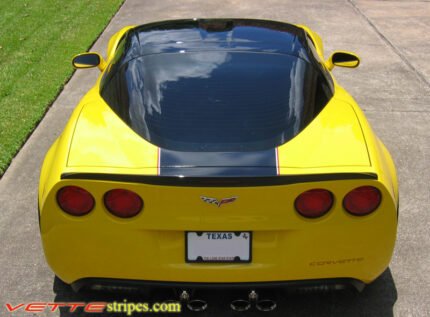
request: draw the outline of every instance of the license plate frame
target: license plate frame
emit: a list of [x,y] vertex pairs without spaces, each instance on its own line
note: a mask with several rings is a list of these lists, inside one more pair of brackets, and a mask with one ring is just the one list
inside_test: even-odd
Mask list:
[[[188,263],[251,263],[252,259],[252,231],[185,231],[185,262]],[[195,256],[196,251],[189,248],[196,248],[196,244],[203,244],[203,238],[209,234],[212,238],[212,233],[217,237],[224,234],[228,235],[232,234],[235,240],[236,245],[243,243],[247,248],[246,250],[242,250],[242,254],[233,255],[228,252],[223,256],[202,254],[199,256]],[[206,242],[207,248],[211,248],[209,244],[214,244],[218,243],[218,247],[222,244],[227,245],[229,243],[225,241],[232,239],[207,239],[212,242]],[[194,235],[191,239],[196,239],[197,235],[200,242],[194,241],[194,246],[190,244],[190,235]],[[213,241],[220,240],[224,242],[213,242]],[[248,240],[244,242],[242,239]]]

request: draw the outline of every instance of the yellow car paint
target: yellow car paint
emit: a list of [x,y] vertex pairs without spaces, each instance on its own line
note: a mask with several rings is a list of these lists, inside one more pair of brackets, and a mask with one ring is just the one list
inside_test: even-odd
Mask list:
[[109,63],[112,59],[119,42],[123,37],[126,33],[126,32],[135,27],[136,26],[126,26],[114,34],[110,39],[108,43],[107,52],[107,62]]

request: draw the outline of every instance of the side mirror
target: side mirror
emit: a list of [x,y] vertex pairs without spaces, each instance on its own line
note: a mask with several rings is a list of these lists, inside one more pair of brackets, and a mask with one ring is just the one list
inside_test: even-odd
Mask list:
[[359,66],[360,62],[360,61],[359,57],[355,54],[351,52],[341,51],[335,51],[325,63],[326,67],[330,70],[331,70],[336,66],[342,67],[355,68]]
[[89,68],[98,67],[101,71],[105,69],[106,63],[102,57],[97,53],[90,52],[88,53],[84,53],[76,55],[72,60],[72,64],[74,68],[79,69],[84,69]]

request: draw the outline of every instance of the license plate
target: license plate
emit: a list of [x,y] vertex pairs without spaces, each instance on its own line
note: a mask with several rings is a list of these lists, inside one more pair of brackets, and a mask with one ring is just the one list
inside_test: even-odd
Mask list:
[[238,263],[246,263],[251,262],[251,258],[252,232],[186,232],[186,262],[193,262],[202,263],[200,262],[225,263],[231,262]]

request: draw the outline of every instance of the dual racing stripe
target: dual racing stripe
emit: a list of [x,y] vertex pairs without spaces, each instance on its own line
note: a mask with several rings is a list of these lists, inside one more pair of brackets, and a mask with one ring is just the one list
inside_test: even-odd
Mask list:
[[173,151],[159,148],[158,175],[163,176],[203,177],[254,177],[275,176],[279,175],[278,158],[278,153],[277,148],[262,151],[244,152],[189,152]]

